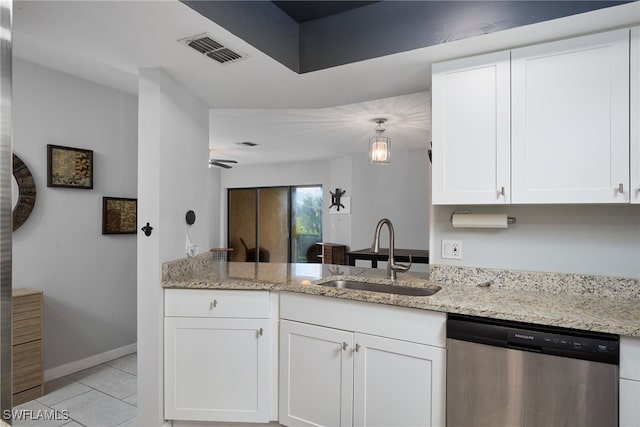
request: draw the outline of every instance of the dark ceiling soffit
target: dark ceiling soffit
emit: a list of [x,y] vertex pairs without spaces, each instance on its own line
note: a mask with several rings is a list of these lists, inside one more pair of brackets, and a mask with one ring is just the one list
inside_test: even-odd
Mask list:
[[340,13],[376,2],[377,1],[346,1],[342,0],[338,1],[295,1],[288,0],[284,1],[274,1],[272,2],[298,23],[300,23],[322,18]]
[[300,73],[299,44],[299,25],[271,1],[237,1],[179,0],[183,3],[205,17],[216,23],[295,72]]
[[631,2],[627,1],[447,1],[380,1],[336,14],[298,24],[271,1],[226,1],[182,0],[185,4],[220,25],[295,72],[304,73],[444,43],[623,4]]
[[320,20],[306,22],[300,25],[300,72],[304,73],[341,65],[472,37],[627,3],[630,1],[382,1],[338,15],[330,16]]

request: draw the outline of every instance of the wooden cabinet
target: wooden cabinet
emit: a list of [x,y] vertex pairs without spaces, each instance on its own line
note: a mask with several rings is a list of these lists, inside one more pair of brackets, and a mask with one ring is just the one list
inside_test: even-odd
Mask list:
[[318,243],[322,249],[322,264],[329,264],[346,265],[346,246],[342,244],[326,243]]
[[629,203],[629,29],[624,29],[512,50],[511,72],[512,96],[512,203]]
[[628,203],[631,199],[640,202],[640,172],[636,166],[640,161],[638,143],[629,141],[630,122],[629,111],[631,105],[631,138],[637,137],[640,115],[638,108],[638,36],[638,28],[632,30],[631,67],[631,93],[629,83],[629,29],[618,30],[451,61],[433,65],[433,204],[463,204]]
[[631,182],[630,186],[631,196],[631,203],[640,204],[640,27],[631,28],[630,71],[630,93],[631,97],[630,102],[630,122],[631,166]]
[[434,204],[508,204],[510,196],[510,53],[505,51],[456,60],[433,65],[432,85],[433,109],[433,179],[432,200]]
[[269,292],[250,291],[165,290],[165,356],[165,418],[173,420],[240,422],[267,422],[272,418],[273,368],[275,331],[271,321],[271,301]]
[[12,306],[12,339],[13,349],[12,358],[13,406],[35,399],[43,395],[43,348],[42,344],[43,326],[43,291],[31,289],[14,289],[13,293]]
[[358,426],[381,425],[408,426],[444,426],[445,386],[445,360],[444,337],[445,314],[296,294],[282,294],[281,299],[280,361],[279,422],[287,426]]
[[620,411],[619,418],[619,423],[620,427],[637,427],[640,423],[640,338],[636,337],[626,337],[622,336],[620,340],[620,374],[619,407]]

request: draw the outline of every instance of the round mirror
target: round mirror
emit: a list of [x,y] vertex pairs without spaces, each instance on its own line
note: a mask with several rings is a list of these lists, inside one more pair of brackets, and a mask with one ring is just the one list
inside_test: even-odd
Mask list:
[[11,187],[12,193],[12,211],[16,207],[19,195],[19,188],[16,180],[14,176],[11,182],[12,182],[12,189]]
[[35,204],[36,196],[36,190],[35,181],[29,169],[17,155],[13,153],[13,169],[14,185],[12,185],[13,217],[13,231],[17,230],[29,217]]

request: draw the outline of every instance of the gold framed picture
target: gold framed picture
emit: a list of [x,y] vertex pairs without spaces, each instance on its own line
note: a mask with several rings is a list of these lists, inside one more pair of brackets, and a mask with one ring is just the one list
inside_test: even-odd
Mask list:
[[47,187],[60,187],[84,189],[93,189],[93,150],[88,150],[47,144]]
[[103,209],[102,234],[135,234],[137,225],[137,199],[108,197],[103,197]]

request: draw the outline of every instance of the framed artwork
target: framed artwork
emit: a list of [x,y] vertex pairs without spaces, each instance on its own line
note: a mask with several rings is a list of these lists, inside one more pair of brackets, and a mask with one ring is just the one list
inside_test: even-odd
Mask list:
[[137,218],[137,199],[108,197],[103,197],[103,207],[102,234],[136,234]]
[[66,147],[47,144],[47,187],[62,187],[84,189],[93,189],[93,151],[89,150]]

